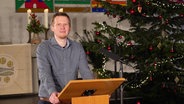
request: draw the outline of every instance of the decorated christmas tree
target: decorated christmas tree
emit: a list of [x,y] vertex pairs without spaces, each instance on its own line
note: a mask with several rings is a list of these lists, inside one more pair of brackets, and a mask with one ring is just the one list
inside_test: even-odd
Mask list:
[[[105,9],[104,15],[113,18],[117,18],[116,24],[119,25],[124,21],[128,21],[130,25],[130,29],[128,31],[118,27],[119,26],[113,26],[105,21],[98,23],[96,22],[92,24],[96,27],[94,29],[86,32],[86,36],[81,39],[81,43],[82,43],[89,57],[93,58],[94,60],[90,60],[93,65],[103,62],[100,67],[102,67],[108,59],[104,54],[100,52],[100,49],[107,49],[111,53],[118,55],[123,63],[123,64],[130,65],[135,69],[135,73],[123,73],[123,77],[127,78],[128,80],[124,90],[128,93],[123,96],[141,96],[146,104],[180,104],[184,96],[184,4],[182,0],[127,0],[127,5],[123,6],[118,4],[113,4],[109,2],[105,1],[98,0],[99,4]],[[102,59],[104,60],[95,60],[96,59]]]

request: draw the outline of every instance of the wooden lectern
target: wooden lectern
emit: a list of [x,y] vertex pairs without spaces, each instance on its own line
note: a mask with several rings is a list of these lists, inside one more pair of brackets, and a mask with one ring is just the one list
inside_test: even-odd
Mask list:
[[99,79],[81,80],[71,80],[60,93],[58,96],[58,97],[62,102],[62,104],[109,104],[109,100],[110,96],[125,80],[124,78],[113,78],[109,79]]

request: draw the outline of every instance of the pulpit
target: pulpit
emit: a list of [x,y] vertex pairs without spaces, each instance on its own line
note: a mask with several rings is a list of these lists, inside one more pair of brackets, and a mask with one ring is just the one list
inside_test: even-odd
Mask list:
[[100,79],[82,80],[71,80],[66,86],[60,93],[58,96],[60,100],[61,100],[63,104],[109,104],[109,100],[110,96],[125,80],[124,78],[111,78],[109,79]]

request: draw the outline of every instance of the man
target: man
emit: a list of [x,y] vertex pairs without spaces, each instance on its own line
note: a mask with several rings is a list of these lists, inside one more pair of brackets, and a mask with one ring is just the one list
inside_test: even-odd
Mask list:
[[69,39],[68,36],[71,26],[71,22],[70,17],[65,13],[60,13],[62,12],[54,14],[51,23],[51,29],[54,33],[54,37],[53,37],[48,40],[46,40],[41,43],[40,44],[37,49],[37,59],[39,79],[40,80],[39,95],[40,99],[38,103],[39,104],[60,104],[63,102],[59,100],[57,96],[60,91],[64,88],[67,83],[71,80],[77,79],[78,71],[79,71],[82,78],[85,79],[92,79],[93,75],[88,66],[86,55],[82,46],[82,45],[76,42]]

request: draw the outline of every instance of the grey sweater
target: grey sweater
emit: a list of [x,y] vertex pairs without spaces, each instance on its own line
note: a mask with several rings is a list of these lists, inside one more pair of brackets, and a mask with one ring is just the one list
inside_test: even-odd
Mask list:
[[36,53],[37,57],[38,73],[40,82],[39,91],[39,96],[42,97],[46,97],[48,98],[52,92],[60,92],[70,80],[73,80],[77,78],[78,74],[79,71],[81,76],[84,79],[92,79],[93,77],[93,75],[88,66],[86,55],[82,46],[82,45],[76,42],[69,39],[68,38],[67,44],[68,45],[64,48],[58,45],[54,37],[52,39],[46,40],[39,44],[38,48]]

